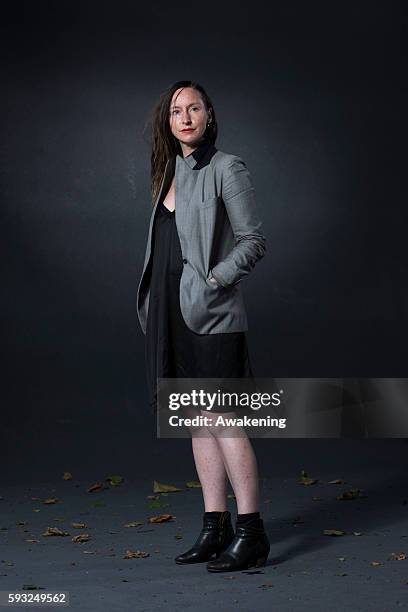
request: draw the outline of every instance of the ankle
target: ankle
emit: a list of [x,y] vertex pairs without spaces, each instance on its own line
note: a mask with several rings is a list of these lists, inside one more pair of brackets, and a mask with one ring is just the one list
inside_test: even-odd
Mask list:
[[204,514],[205,516],[210,517],[218,517],[222,514],[226,512],[227,512],[227,510],[224,510],[220,511],[205,511]]
[[263,522],[260,515],[259,511],[256,512],[239,514],[237,516],[236,525],[241,527],[250,524],[255,527],[263,527]]

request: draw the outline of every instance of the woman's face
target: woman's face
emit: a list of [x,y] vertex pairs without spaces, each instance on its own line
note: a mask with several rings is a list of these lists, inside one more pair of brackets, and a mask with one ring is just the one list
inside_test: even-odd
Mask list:
[[189,87],[179,88],[173,95],[170,105],[170,127],[173,134],[180,142],[181,145],[191,146],[195,146],[202,137],[206,129],[208,122],[211,122],[211,110],[207,111],[203,101],[199,92],[193,88]]

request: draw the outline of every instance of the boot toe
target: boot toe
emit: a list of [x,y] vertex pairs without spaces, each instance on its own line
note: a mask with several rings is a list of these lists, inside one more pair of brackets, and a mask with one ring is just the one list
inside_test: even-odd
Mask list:
[[187,552],[177,556],[174,561],[179,564],[183,564],[199,562],[200,561],[198,552]]

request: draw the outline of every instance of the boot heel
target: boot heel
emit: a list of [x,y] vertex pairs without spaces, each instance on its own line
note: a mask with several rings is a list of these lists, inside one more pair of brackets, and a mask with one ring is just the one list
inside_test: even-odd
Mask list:
[[237,571],[265,566],[270,550],[270,544],[262,522],[254,525],[248,524],[237,526],[236,533],[231,543],[225,550],[220,557],[207,563],[207,570],[211,572]]
[[234,531],[231,522],[229,511],[223,511],[219,517],[215,517],[204,514],[203,519],[203,527],[193,547],[186,552],[179,555],[175,558],[175,563],[180,564],[199,563],[209,561],[215,553],[217,560],[222,552],[232,540],[234,536]]
[[267,565],[266,564],[266,560],[267,562],[268,555],[265,556],[260,558],[256,561],[255,566],[255,567],[259,567]]

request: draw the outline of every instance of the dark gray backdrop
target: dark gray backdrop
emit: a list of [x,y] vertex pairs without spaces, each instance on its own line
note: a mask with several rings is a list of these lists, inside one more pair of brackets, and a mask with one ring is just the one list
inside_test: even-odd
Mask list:
[[[255,373],[259,376],[406,376],[408,287],[407,283],[406,228],[400,216],[406,205],[404,185],[399,179],[405,156],[402,109],[407,94],[400,81],[406,64],[401,43],[406,21],[399,2],[290,2],[201,5],[121,2],[45,2],[9,4],[1,28],[2,90],[0,119],[2,123],[1,170],[3,261],[1,316],[3,327],[3,415],[4,453],[25,445],[34,462],[49,451],[64,454],[63,439],[76,440],[86,456],[118,455],[145,432],[154,438],[154,422],[147,411],[144,366],[144,338],[138,323],[135,306],[137,284],[141,273],[149,216],[149,138],[143,130],[150,109],[163,89],[176,80],[192,78],[204,84],[212,98],[220,127],[217,148],[242,156],[252,174],[267,241],[267,254],[244,284],[250,327],[248,337]],[[40,442],[45,451],[34,452]]]

